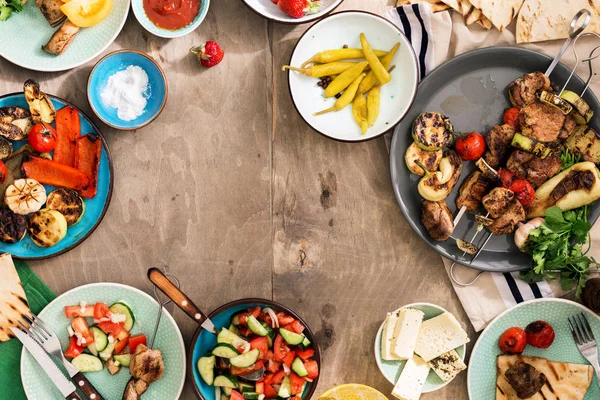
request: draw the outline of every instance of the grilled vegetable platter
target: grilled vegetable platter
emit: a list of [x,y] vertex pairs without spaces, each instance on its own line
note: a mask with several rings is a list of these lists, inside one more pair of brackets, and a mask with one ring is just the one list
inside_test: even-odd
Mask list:
[[109,204],[112,190],[112,168],[107,147],[99,131],[79,109],[63,100],[44,93],[38,82],[29,79],[24,84],[22,93],[11,94],[0,97],[0,251],[12,254],[14,258],[29,259],[39,259],[54,256],[69,250],[83,241],[99,224]]
[[[532,283],[547,277],[560,279],[564,287],[580,289],[590,271],[597,266],[595,261],[586,256],[588,232],[600,211],[596,202],[600,197],[600,179],[597,165],[600,161],[600,141],[598,120],[593,113],[600,105],[591,91],[580,97],[584,84],[576,75],[563,92],[559,88],[569,78],[570,70],[560,63],[549,78],[542,73],[552,61],[548,57],[529,50],[509,48],[490,48],[471,52],[451,60],[429,75],[421,84],[415,105],[405,121],[396,128],[391,149],[391,171],[394,190],[402,210],[414,229],[441,254],[462,264],[483,270],[498,271],[525,271],[521,276]],[[511,62],[512,56],[524,60],[518,66]]]

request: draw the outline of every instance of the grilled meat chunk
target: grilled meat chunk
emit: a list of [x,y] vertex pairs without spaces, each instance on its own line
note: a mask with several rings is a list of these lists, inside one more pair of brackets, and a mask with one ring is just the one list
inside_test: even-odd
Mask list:
[[52,36],[48,42],[43,46],[43,50],[51,54],[57,55],[61,55],[69,46],[74,39],[78,32],[79,32],[80,28],[67,20],[62,25]]
[[522,108],[519,114],[519,120],[521,128],[521,133],[526,136],[531,137],[541,142],[552,142],[556,140],[561,132],[565,124],[566,116],[557,108],[546,103],[533,103]]
[[149,384],[144,381],[140,379],[131,378],[126,386],[122,399],[125,400],[140,400],[141,396],[148,388]]
[[484,155],[485,161],[493,168],[498,168],[505,156],[511,144],[511,142],[515,134],[515,130],[511,125],[505,124],[503,125],[495,125],[485,136],[485,138],[487,149]]
[[489,213],[491,218],[495,219],[501,216],[504,212],[508,206],[511,201],[515,198],[514,192],[508,189],[500,187],[498,187],[491,190],[487,195],[482,198],[482,203],[485,208]]
[[439,241],[443,241],[449,238],[453,234],[454,226],[453,217],[445,201],[445,200],[434,202],[426,200],[422,203],[422,210],[421,221],[425,227],[432,239]]
[[14,213],[9,209],[3,207],[0,211],[0,242],[11,244],[17,243],[24,238],[27,230],[27,219],[22,215]]
[[115,361],[113,357],[110,357],[105,363],[107,369],[111,375],[113,375],[117,374],[120,370],[120,366],[115,364]]
[[164,372],[164,364],[162,358],[162,350],[150,349],[144,345],[139,345],[136,349],[134,354],[132,355],[130,363],[130,372],[133,377],[144,381],[149,384],[161,378]]
[[514,173],[517,178],[528,180],[535,189],[561,171],[562,163],[560,157],[551,152],[546,158],[541,158],[522,150],[515,150],[510,156],[506,164],[506,168],[510,171]]
[[66,17],[64,13],[59,9],[64,3],[60,0],[36,0],[36,3],[42,13],[50,25],[54,27],[60,24]]
[[512,82],[508,87],[509,97],[513,106],[520,108],[535,102],[537,98],[537,93],[541,91],[550,89],[551,83],[548,77],[541,72],[531,72],[533,73],[528,73]]
[[540,391],[547,381],[545,375],[539,372],[536,368],[529,364],[521,361],[518,361],[505,372],[505,376],[510,385],[511,385],[520,399],[527,399],[532,397]]
[[459,194],[456,200],[456,204],[459,209],[465,206],[467,211],[473,213],[480,207],[482,198],[486,194],[490,182],[484,177],[482,171],[474,171],[468,176],[462,184],[459,190]]
[[482,203],[494,221],[486,227],[495,235],[501,235],[513,232],[517,223],[526,219],[525,211],[522,205],[515,197],[515,193],[503,187],[493,188],[493,190],[482,198]]
[[575,120],[571,115],[567,115],[564,124],[562,128],[559,132],[558,138],[563,140],[568,138],[574,131],[577,126],[577,124]]

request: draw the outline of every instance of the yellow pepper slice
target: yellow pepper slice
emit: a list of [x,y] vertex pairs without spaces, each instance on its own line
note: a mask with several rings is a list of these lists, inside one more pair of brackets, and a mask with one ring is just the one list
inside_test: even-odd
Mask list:
[[288,69],[294,71],[299,72],[310,77],[319,78],[327,76],[337,75],[343,72],[349,68],[354,66],[358,63],[354,62],[333,62],[329,63],[309,66],[304,68],[298,68],[286,65],[282,66],[282,72]]
[[367,101],[364,95],[358,94],[353,102],[352,109],[353,115],[355,120],[361,129],[362,135],[366,134],[369,125],[367,119],[367,113],[368,115],[367,106]]
[[313,114],[315,116],[327,113],[333,111],[338,111],[344,108],[350,104],[353,100],[356,94],[359,84],[366,74],[362,72],[348,87],[340,97],[334,104],[334,106],[330,108]]
[[373,126],[378,117],[380,110],[380,90],[381,86],[376,84],[368,93],[367,99],[368,121],[368,125]]
[[[368,92],[377,84],[378,80],[373,70],[370,70],[359,86],[358,93],[363,94]],[[387,69],[389,67],[394,56],[400,46],[400,41],[390,50],[387,55],[381,58],[381,64]]]
[[337,76],[327,87],[324,92],[324,95],[326,98],[333,97],[349,86],[363,71],[367,67],[368,63],[367,61],[363,61],[358,63],[354,66],[346,70]]
[[390,75],[377,56],[372,49],[364,34],[361,32],[360,37],[361,44],[363,51],[364,55],[370,65],[371,69],[377,78],[381,85],[388,83],[391,79]]
[[[355,48],[347,48],[345,49],[327,50],[316,54],[312,57],[303,63],[301,67],[304,68],[311,63],[319,63],[323,64],[341,60],[353,59],[357,59],[364,58],[363,50]],[[384,57],[387,53],[386,51],[378,50],[373,50],[377,57]]]

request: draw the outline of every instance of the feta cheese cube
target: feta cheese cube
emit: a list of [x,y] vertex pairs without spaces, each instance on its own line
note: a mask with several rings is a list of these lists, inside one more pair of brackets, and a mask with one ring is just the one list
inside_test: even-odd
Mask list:
[[414,354],[406,363],[396,384],[393,390],[392,395],[400,400],[418,400],[420,397],[427,377],[430,369],[427,363],[420,357]]
[[398,357],[393,355],[391,350],[393,346],[394,332],[398,317],[397,312],[387,313],[386,319],[383,330],[381,342],[381,356],[383,360],[391,361],[392,360],[399,360]]
[[424,314],[422,311],[414,309],[406,308],[399,311],[393,338],[392,342],[393,346],[391,350],[393,356],[396,356],[398,359],[405,360],[412,358],[420,329],[423,320]]
[[446,312],[438,316],[422,322],[415,349],[415,353],[422,357],[426,361],[428,362],[452,350],[469,342],[468,336],[455,317]]
[[428,363],[430,368],[445,382],[449,382],[456,377],[459,373],[467,368],[466,364],[463,361],[455,350],[450,351],[432,360]]

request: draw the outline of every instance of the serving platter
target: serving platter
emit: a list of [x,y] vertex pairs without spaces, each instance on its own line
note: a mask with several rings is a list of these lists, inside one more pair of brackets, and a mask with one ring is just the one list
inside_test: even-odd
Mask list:
[[269,20],[280,23],[287,24],[301,24],[311,22],[323,18],[335,10],[344,0],[321,0],[322,4],[318,13],[308,14],[300,18],[294,18],[288,15],[279,9],[277,5],[270,0],[242,0],[243,3],[251,10],[257,14]]
[[[501,314],[489,324],[487,328],[483,331],[473,349],[468,367],[468,390],[469,398],[473,400],[496,398],[496,357],[502,353],[498,346],[499,338],[506,329],[515,326],[524,328],[530,323],[541,319],[549,323],[555,331],[555,340],[549,348],[543,349],[528,346],[522,355],[543,357],[551,361],[590,365],[578,351],[568,326],[568,317],[582,313],[586,316],[596,338],[600,337],[600,317],[582,305],[568,300],[548,298],[535,300],[519,304]],[[590,400],[600,398],[600,386],[595,375],[584,399]]]
[[[98,173],[97,195],[90,199],[84,199],[86,208],[81,221],[68,229],[65,238],[52,247],[45,248],[36,245],[28,235],[18,243],[12,244],[0,243],[0,253],[10,253],[15,259],[36,260],[54,257],[72,249],[87,239],[101,222],[109,206],[112,194],[113,184],[113,168],[108,147],[99,130],[85,114],[74,105],[58,97],[50,95],[56,111],[66,106],[70,106],[78,110],[80,118],[81,134],[95,133],[100,139],[102,143],[102,150]],[[29,109],[23,93],[14,93],[0,96],[0,107],[7,106],[17,106]],[[27,140],[12,143],[16,150],[26,144]],[[44,185],[48,194],[53,190],[55,186]]]
[[[484,134],[495,125],[501,123],[503,113],[510,105],[506,88],[514,79],[532,71],[545,71],[552,61],[551,57],[527,49],[512,47],[490,47],[469,52],[452,59],[435,69],[421,83],[413,106],[404,119],[395,129],[390,150],[390,169],[393,189],[401,211],[416,233],[441,255],[460,264],[484,271],[506,272],[524,270],[530,268],[530,256],[518,250],[513,241],[513,235],[494,236],[487,244],[477,259],[470,264],[471,255],[463,258],[453,239],[440,242],[432,240],[420,220],[422,200],[417,191],[417,185],[420,177],[411,174],[404,163],[404,153],[412,141],[411,126],[414,119],[423,111],[438,111],[448,116],[458,132],[476,131]],[[477,225],[473,214],[465,214],[453,232],[453,237],[469,240],[473,237]],[[466,176],[476,168],[473,162],[465,162],[460,180],[446,201],[454,216],[457,212],[455,201],[460,185]],[[549,78],[560,87],[567,81],[571,69],[559,63]],[[585,82],[575,74],[566,88],[580,94]],[[600,102],[589,89],[583,97],[593,109],[600,110]],[[590,209],[589,221],[593,224],[600,214],[600,204],[596,202]],[[490,232],[480,233],[474,244],[481,247]],[[600,128],[600,120],[595,116],[588,124],[596,130]]]

